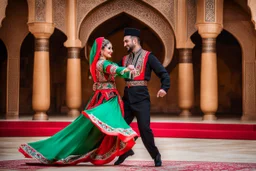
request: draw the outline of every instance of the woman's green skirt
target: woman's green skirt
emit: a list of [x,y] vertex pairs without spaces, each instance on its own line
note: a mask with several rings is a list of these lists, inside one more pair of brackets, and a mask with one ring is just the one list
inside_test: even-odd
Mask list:
[[90,162],[96,165],[102,165],[110,162],[117,156],[121,155],[133,147],[135,143],[134,139],[137,135],[125,121],[122,116],[122,111],[120,107],[120,97],[116,96],[97,106],[87,110],[82,111],[82,113],[79,117],[66,127],[51,137],[40,141],[23,144],[19,147],[19,151],[26,157],[30,158],[34,158],[45,164],[63,164],[74,165],[81,162]]

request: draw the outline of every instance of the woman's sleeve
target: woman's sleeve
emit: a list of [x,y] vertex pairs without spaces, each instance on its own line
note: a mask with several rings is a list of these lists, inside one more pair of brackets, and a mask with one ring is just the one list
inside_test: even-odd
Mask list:
[[121,67],[119,66],[115,63],[111,62],[107,60],[105,60],[103,64],[103,68],[104,72],[110,74],[119,76],[123,78],[131,78],[131,75],[129,71],[128,72],[124,72],[125,68],[126,69],[125,67]]

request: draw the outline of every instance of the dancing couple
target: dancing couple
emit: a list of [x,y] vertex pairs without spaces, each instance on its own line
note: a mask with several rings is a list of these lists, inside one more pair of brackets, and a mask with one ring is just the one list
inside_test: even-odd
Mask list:
[[[161,80],[161,87],[157,94],[157,98],[165,96],[170,86],[170,80],[169,75],[165,69],[153,54],[141,48],[140,41],[140,31],[133,28],[127,28],[124,32],[124,46],[127,50],[129,54],[123,58],[121,62],[117,64],[108,60],[112,55],[113,51],[111,42],[103,37],[99,37],[94,41],[89,58],[90,70],[94,83],[93,88],[94,92],[92,97],[85,108],[81,113],[82,114],[66,127],[51,137],[40,141],[23,144],[19,147],[19,151],[27,158],[34,158],[46,165],[75,165],[81,162],[90,162],[96,165],[103,165],[110,162],[119,156],[118,160],[113,164],[119,165],[128,157],[134,154],[132,150],[138,135],[129,125],[136,116],[141,138],[146,148],[151,156],[154,160],[155,166],[161,166],[162,164],[160,153],[155,145],[154,138],[150,125],[150,98],[147,87],[147,82],[150,80],[152,69]],[[115,81],[115,75],[124,78],[126,82],[123,99],[122,100],[116,88]]]

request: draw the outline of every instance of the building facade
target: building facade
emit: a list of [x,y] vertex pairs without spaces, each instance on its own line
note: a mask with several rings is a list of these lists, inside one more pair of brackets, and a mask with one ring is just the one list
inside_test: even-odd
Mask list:
[[[89,73],[88,55],[94,39],[103,35],[112,42],[114,49],[113,61],[118,62],[126,53],[123,47],[123,28],[128,27],[135,27],[141,30],[143,48],[153,52],[166,68],[170,74],[171,86],[167,96],[161,99],[156,98],[156,94],[160,86],[159,79],[153,74],[148,87],[151,95],[152,113],[164,113],[170,115],[177,115],[181,117],[202,116],[203,120],[214,120],[219,117],[236,118],[247,121],[256,120],[256,38],[255,31],[256,9],[256,2],[252,0],[127,0],[24,0],[17,1],[12,0],[1,0],[0,11],[0,89],[0,113],[2,118],[11,119],[16,119],[24,115],[29,115],[36,120],[47,120],[49,115],[77,116],[86,104],[92,92],[92,80]],[[117,83],[120,94],[122,94],[124,83],[122,79],[117,78]]]

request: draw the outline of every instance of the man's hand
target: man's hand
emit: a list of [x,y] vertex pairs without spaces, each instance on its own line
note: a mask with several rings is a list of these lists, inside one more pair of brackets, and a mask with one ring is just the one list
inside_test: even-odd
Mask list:
[[157,94],[157,99],[159,97],[163,97],[167,94],[165,90],[161,89],[160,89]]

